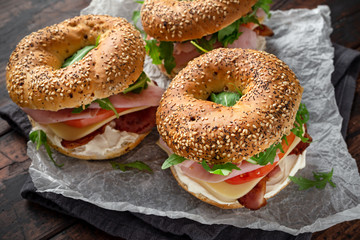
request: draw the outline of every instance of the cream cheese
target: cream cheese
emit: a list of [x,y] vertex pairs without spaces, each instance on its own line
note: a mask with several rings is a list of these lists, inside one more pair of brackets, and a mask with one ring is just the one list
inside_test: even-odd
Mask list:
[[[85,157],[97,156],[101,158],[108,155],[111,155],[112,152],[116,152],[128,144],[137,141],[140,136],[139,134],[122,131],[115,130],[115,124],[116,123],[112,122],[106,126],[103,134],[96,135],[93,139],[86,144],[72,149],[72,153],[77,155],[81,155]],[[59,148],[64,149],[66,152],[69,149],[64,148],[61,144],[62,139],[59,137],[52,131],[44,125],[35,122],[35,127],[34,125],[33,130],[43,130],[46,134],[51,143]]]

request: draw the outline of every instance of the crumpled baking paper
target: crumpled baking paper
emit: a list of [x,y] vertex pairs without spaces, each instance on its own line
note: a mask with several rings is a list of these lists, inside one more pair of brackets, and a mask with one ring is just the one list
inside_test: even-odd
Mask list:
[[[228,224],[240,227],[257,228],[265,230],[279,230],[295,235],[300,233],[320,231],[341,222],[360,218],[360,180],[357,165],[348,152],[347,147],[340,133],[342,119],[339,114],[334,95],[334,90],[330,80],[333,69],[333,50],[329,36],[331,32],[330,11],[326,5],[312,10],[301,9],[286,11],[273,11],[271,19],[266,22],[274,30],[275,35],[267,40],[267,51],[274,54],[287,63],[299,78],[304,89],[303,99],[310,113],[309,131],[314,140],[307,152],[307,166],[298,172],[297,176],[312,178],[312,171],[330,171],[333,167],[334,171],[333,181],[338,185],[334,189],[328,185],[323,191],[315,188],[300,192],[297,186],[292,183],[268,202],[267,206],[257,211],[252,211],[245,209],[225,210],[203,203],[179,187],[169,170],[161,171],[160,166],[167,156],[156,144],[158,135],[155,129],[137,148],[124,156],[120,157],[115,161],[129,162],[137,160],[145,162],[154,170],[153,174],[136,170],[125,172],[113,169],[108,161],[83,161],[70,158],[57,153],[53,154],[57,162],[65,164],[60,170],[50,162],[44,149],[36,152],[34,144],[28,142],[28,155],[33,159],[29,171],[38,192],[52,192],[76,199],[80,199],[104,208],[119,211],[128,211],[177,218],[185,217],[206,224]],[[130,0],[107,1],[93,0],[89,7],[83,10],[81,14],[106,14],[125,17],[130,21],[133,9],[139,9],[140,5]],[[147,60],[145,68],[151,79],[156,80],[162,87],[167,85],[167,79]]]

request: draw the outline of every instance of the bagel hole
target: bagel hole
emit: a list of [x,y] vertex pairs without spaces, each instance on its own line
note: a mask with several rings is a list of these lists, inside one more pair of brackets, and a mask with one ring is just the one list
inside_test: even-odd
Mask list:
[[225,86],[223,91],[221,92],[212,92],[207,99],[207,101],[216,102],[214,103],[220,104],[227,107],[231,107],[235,105],[241,98],[242,97],[242,93],[238,91],[230,91],[230,89],[229,88]]

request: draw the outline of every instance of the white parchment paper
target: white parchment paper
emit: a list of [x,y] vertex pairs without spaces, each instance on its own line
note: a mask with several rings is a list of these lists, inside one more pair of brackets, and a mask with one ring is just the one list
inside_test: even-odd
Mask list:
[[[167,156],[155,143],[159,136],[155,129],[135,150],[115,160],[128,162],[139,160],[148,163],[154,171],[152,174],[138,171],[121,172],[113,169],[108,161],[96,161],[92,162],[73,159],[59,154],[54,154],[57,161],[64,164],[64,168],[58,169],[50,162],[44,150],[36,151],[33,143],[28,143],[28,153],[32,160],[29,172],[39,192],[53,192],[72,198],[87,201],[103,208],[120,211],[129,211],[178,218],[185,217],[206,224],[228,224],[240,227],[257,228],[265,230],[279,230],[294,234],[319,231],[341,222],[360,218],[360,180],[356,163],[349,154],[345,143],[340,133],[342,119],[339,114],[335,100],[333,87],[330,80],[333,69],[333,50],[329,36],[331,32],[330,9],[324,5],[312,10],[273,11],[272,18],[265,23],[274,30],[275,35],[268,39],[267,51],[273,53],[288,64],[299,78],[305,89],[303,99],[310,112],[309,131],[314,140],[307,152],[307,167],[298,172],[297,176],[312,178],[312,171],[329,171],[334,168],[333,181],[337,184],[336,188],[326,187],[323,191],[315,188],[298,192],[296,184],[291,184],[268,202],[267,206],[257,211],[250,211],[246,209],[225,210],[209,205],[198,200],[178,186],[168,170],[164,171],[160,170],[160,166]],[[106,14],[125,17],[130,21],[133,10],[140,6],[131,0],[105,1],[93,0],[89,7],[82,11],[82,14]],[[166,80],[148,60],[144,70],[163,87],[167,85]]]

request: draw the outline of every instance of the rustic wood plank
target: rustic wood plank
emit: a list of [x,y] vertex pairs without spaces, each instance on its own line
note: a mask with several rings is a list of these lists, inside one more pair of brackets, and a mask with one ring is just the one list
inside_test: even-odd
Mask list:
[[0,136],[1,136],[5,134],[11,130],[11,128],[6,121],[1,118],[0,119]]
[[20,193],[21,188],[28,176],[27,174],[19,174],[7,180],[3,181],[3,189],[1,190],[0,201],[0,239],[47,239],[52,236],[65,229],[76,222],[76,220],[72,218],[45,208],[33,203],[31,203],[21,198]]
[[50,240],[56,240],[77,239],[84,239],[109,240],[121,240],[124,238],[116,237],[112,236],[102,231],[97,229],[85,222],[81,221],[78,222],[62,232],[51,238]]
[[0,152],[7,156],[8,158],[14,162],[23,162],[29,159],[28,158],[26,151],[26,141],[24,138],[14,131],[11,131],[6,134],[0,137]]

